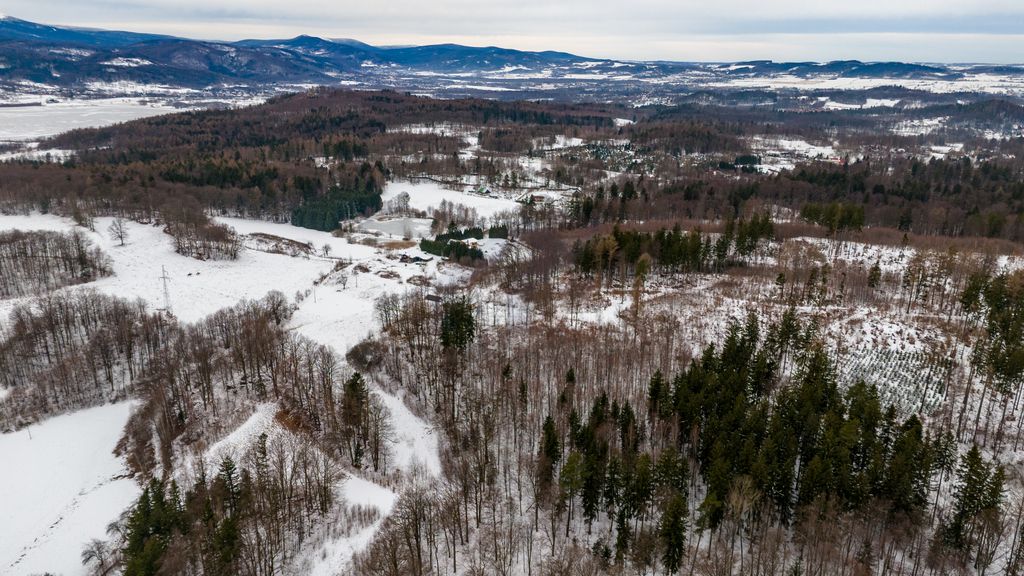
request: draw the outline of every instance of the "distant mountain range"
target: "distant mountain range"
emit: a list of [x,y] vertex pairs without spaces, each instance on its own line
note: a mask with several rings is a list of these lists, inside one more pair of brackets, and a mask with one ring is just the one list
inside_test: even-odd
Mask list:
[[252,82],[269,84],[334,83],[340,76],[374,74],[373,68],[396,67],[423,72],[454,73],[515,68],[536,69],[590,62],[594,60],[560,52],[529,52],[492,47],[479,48],[448,44],[425,46],[382,48],[351,40],[331,40],[308,36],[282,40],[247,40],[236,42],[215,42],[129,32],[54,27],[5,16],[0,22],[0,78],[63,86],[92,82],[130,81],[143,84],[156,83],[200,89],[222,83]]
[[534,52],[492,47],[474,47],[451,44],[404,47],[377,47],[353,40],[300,36],[291,39],[220,42],[129,32],[57,27],[6,17],[0,19],[0,89],[56,89],[77,93],[131,91],[140,94],[155,86],[206,91],[231,88],[263,89],[299,85],[360,85],[377,88],[427,89],[447,95],[515,93],[521,97],[557,96],[557,91],[594,98],[622,93],[658,95],[665,87],[748,86],[752,79],[780,78],[801,79],[814,78],[954,82],[982,74],[1019,78],[1024,86],[1024,66],[955,66],[892,62],[837,61],[824,63],[755,61],[726,64],[675,62],[642,62],[595,59],[554,51]]

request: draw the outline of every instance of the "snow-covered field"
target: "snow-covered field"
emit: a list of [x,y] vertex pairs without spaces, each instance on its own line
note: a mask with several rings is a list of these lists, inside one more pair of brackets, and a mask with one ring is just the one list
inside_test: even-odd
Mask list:
[[3,463],[3,472],[0,476],[0,574],[20,575],[46,572],[68,576],[86,573],[79,558],[83,544],[94,538],[105,539],[107,525],[135,500],[140,491],[136,483],[125,476],[123,463],[113,452],[131,410],[131,402],[88,409],[54,418],[15,433],[0,434],[0,459]]
[[39,142],[30,142],[22,145],[19,151],[0,153],[0,162],[12,160],[24,160],[46,162],[63,162],[74,156],[75,151],[62,149],[39,149]]
[[135,98],[111,98],[92,100],[69,100],[50,103],[46,97],[41,97],[41,105],[33,106],[0,107],[0,141],[32,141],[56,135],[74,129],[100,127],[136,119],[174,112],[179,110],[164,103],[148,102]]
[[791,153],[806,158],[828,158],[836,155],[836,151],[832,145],[819,145],[813,144],[801,139],[778,137],[780,138],[768,138],[754,137],[751,142],[753,149],[767,151],[774,150]]
[[462,191],[449,189],[439,183],[430,180],[389,182],[381,195],[385,203],[404,192],[409,193],[409,207],[418,210],[423,210],[429,213],[432,209],[440,207],[442,201],[446,200],[455,204],[461,204],[476,210],[480,217],[489,218],[500,212],[512,211],[517,210],[519,205],[512,199],[488,197]]
[[863,104],[851,104],[834,101],[827,97],[821,97],[817,99],[822,103],[822,107],[827,110],[856,110],[876,108],[894,107],[901,101],[896,99],[887,99],[867,98]]
[[551,138],[542,138],[533,140],[533,146],[538,149],[555,150],[559,150],[567,148],[582,146],[584,142],[581,138],[569,137],[559,134]]
[[[173,251],[173,241],[161,228],[134,223],[127,223],[128,239],[126,246],[120,246],[106,235],[106,229],[110,223],[110,218],[97,218],[94,232],[85,232],[89,239],[111,257],[114,275],[89,284],[93,288],[115,296],[143,298],[153,310],[164,306],[162,271],[166,268],[171,309],[178,318],[187,322],[194,322],[222,308],[231,306],[243,299],[258,299],[271,290],[279,290],[289,296],[310,286],[319,275],[331,269],[332,263],[322,259],[308,260],[248,250],[243,251],[238,260],[198,260],[177,254]],[[34,215],[30,216],[9,216],[0,218],[0,228],[72,230],[73,222],[55,217]],[[0,314],[4,317],[15,302],[0,300]],[[268,224],[270,233],[280,228],[294,228],[290,226]],[[338,249],[337,256],[348,256],[349,252]],[[328,240],[338,240],[339,247],[345,242],[324,234]],[[359,247],[353,247],[356,257],[360,254]]]

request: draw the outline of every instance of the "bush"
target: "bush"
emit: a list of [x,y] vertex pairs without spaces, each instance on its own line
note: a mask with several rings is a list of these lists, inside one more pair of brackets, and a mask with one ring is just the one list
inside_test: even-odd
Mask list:
[[364,373],[374,373],[381,365],[386,351],[382,343],[370,338],[368,338],[353,346],[346,355],[346,359],[356,371]]

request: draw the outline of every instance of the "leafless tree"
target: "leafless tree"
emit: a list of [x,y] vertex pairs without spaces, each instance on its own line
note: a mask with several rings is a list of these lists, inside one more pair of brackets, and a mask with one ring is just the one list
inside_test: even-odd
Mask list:
[[124,220],[119,216],[114,218],[107,230],[111,238],[117,240],[121,246],[124,246],[128,236],[127,226]]

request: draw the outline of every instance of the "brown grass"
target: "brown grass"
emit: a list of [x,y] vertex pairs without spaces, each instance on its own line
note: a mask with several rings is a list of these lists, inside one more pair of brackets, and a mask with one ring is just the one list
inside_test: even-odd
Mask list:
[[390,240],[379,244],[379,247],[389,250],[400,250],[415,247],[417,243],[410,240]]
[[302,421],[301,417],[293,412],[285,409],[280,409],[275,415],[275,420],[284,428],[294,433],[305,432],[311,432]]

